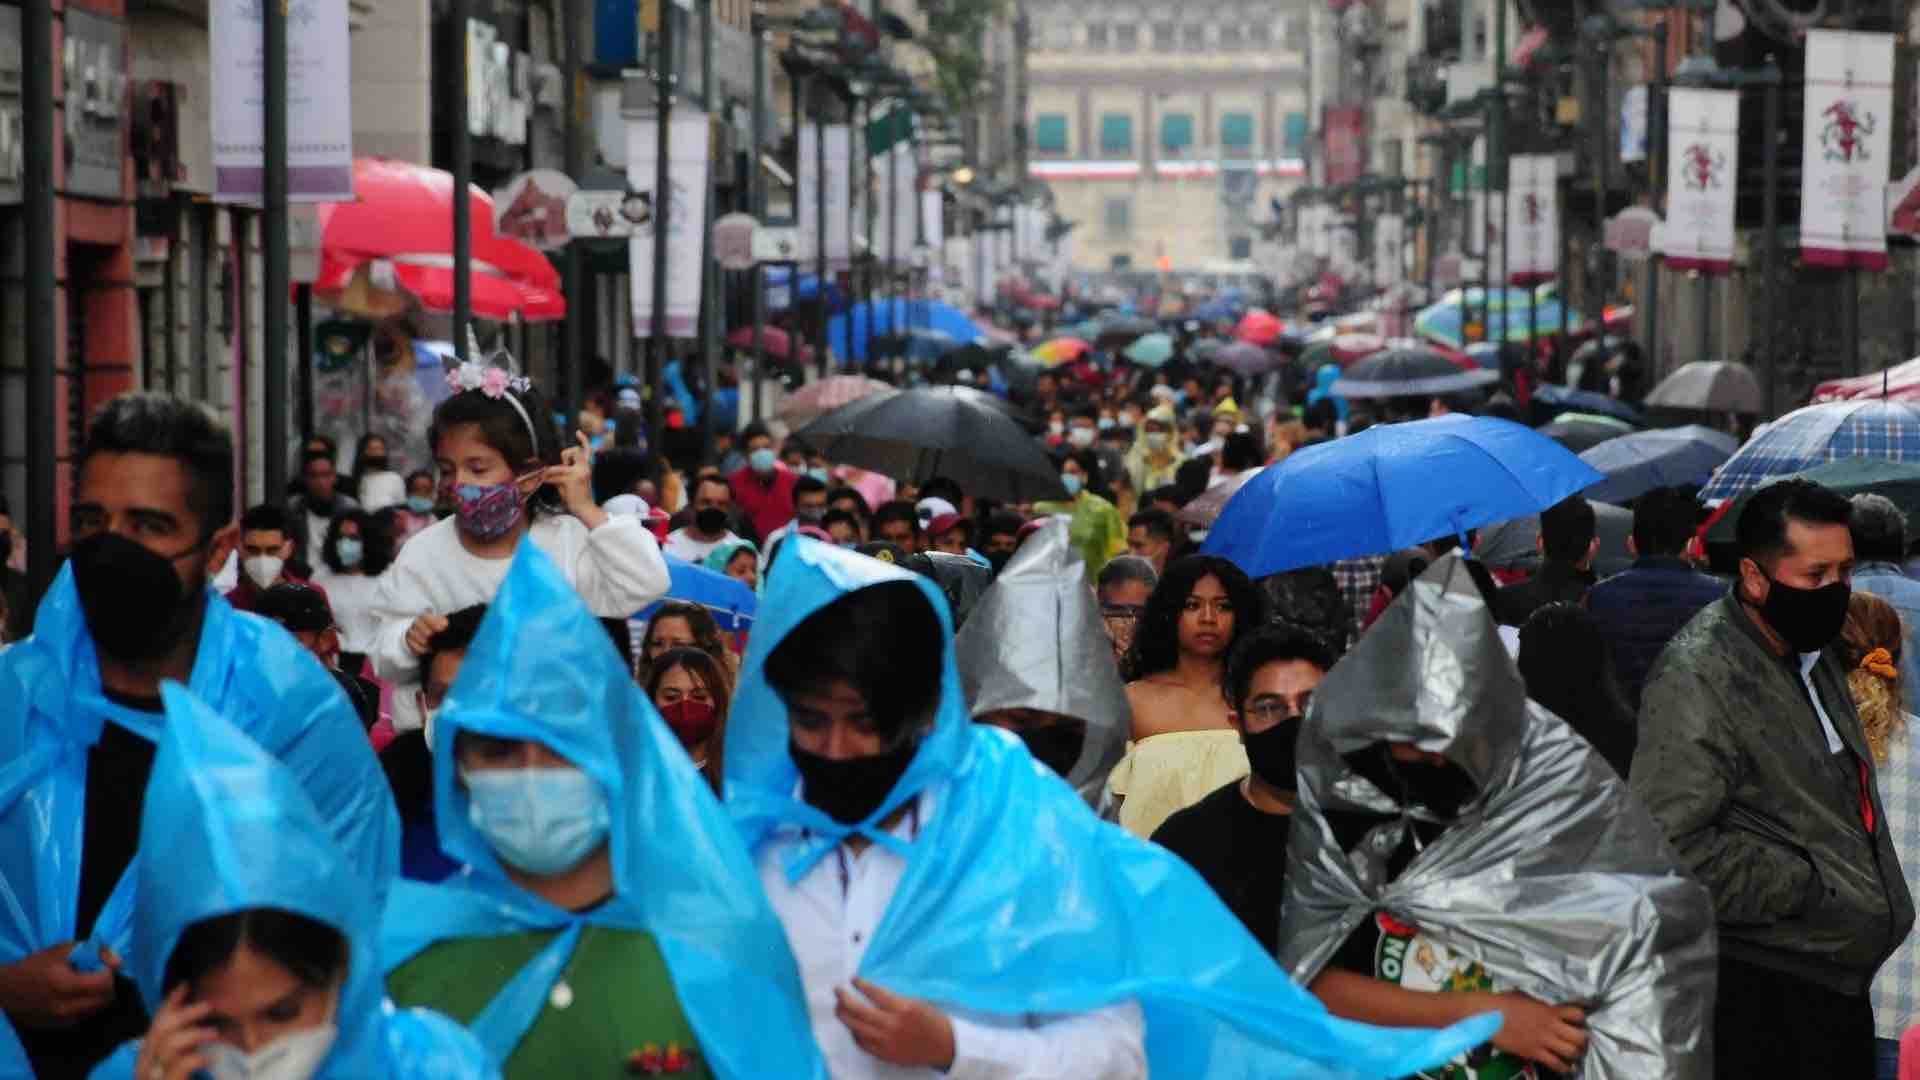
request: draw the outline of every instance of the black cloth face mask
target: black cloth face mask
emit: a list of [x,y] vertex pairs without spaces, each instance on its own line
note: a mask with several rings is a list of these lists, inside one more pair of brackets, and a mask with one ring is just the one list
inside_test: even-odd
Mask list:
[[1850,583],[1843,581],[1812,589],[1788,586],[1768,575],[1769,592],[1760,610],[1767,623],[1798,653],[1818,652],[1838,637],[1844,624],[1851,595]]
[[1295,714],[1257,733],[1243,733],[1242,740],[1253,774],[1265,783],[1280,790],[1291,791],[1297,788],[1296,759],[1297,741],[1303,718]]
[[712,535],[726,532],[729,524],[727,512],[721,509],[710,507],[697,510],[694,518],[696,526],[700,532]]
[[1464,771],[1451,764],[1437,766],[1424,763],[1403,763],[1393,759],[1387,745],[1384,741],[1346,755],[1345,760],[1355,773],[1368,781],[1403,808],[1420,806],[1440,818],[1450,820],[1457,818],[1462,808],[1478,795],[1478,787]]
[[1040,726],[1027,726],[1017,733],[1035,759],[1062,777],[1067,778],[1079,760],[1085,745],[1086,724],[1078,720],[1067,720]]
[[895,748],[872,755],[847,759],[831,759],[806,751],[790,741],[789,753],[802,779],[802,797],[809,804],[822,811],[839,824],[854,825],[870,817],[891,791],[912,761],[918,748],[918,739],[906,738]]
[[[116,533],[102,531],[73,545],[70,557],[75,583],[88,630],[98,651],[114,659],[131,662],[151,660],[165,653],[175,642],[192,609],[192,600],[170,559]],[[200,550],[198,544],[175,555],[175,560]]]

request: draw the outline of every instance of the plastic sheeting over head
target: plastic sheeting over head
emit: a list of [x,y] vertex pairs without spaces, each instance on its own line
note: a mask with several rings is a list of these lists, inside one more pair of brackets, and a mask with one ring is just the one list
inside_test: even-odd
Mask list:
[[[565,930],[495,997],[471,1025],[486,1046],[504,1059],[536,1019],[584,924],[650,932],[657,940],[706,1060],[720,1077],[824,1076],[786,941],[738,835],[686,753],[630,676],[603,629],[558,570],[533,544],[522,543],[437,717],[433,758],[436,812],[444,850],[470,869],[438,887],[401,883],[387,907],[382,939],[384,963],[395,968],[438,940],[536,930]],[[609,840],[615,896],[582,915],[556,908],[512,883],[488,842],[469,820],[467,795],[457,776],[455,741],[469,731],[499,738],[538,741],[588,774],[607,794],[613,812]]]
[[1068,522],[1054,518],[1029,536],[976,606],[971,617],[956,635],[955,651],[963,689],[974,717],[1005,709],[1031,709],[1084,721],[1086,740],[1066,780],[1093,806],[1101,800],[1107,775],[1122,756],[1131,728],[1131,711],[1095,597],[1080,556],[1070,542]]
[[[1364,918],[1381,911],[1483,966],[1499,987],[1586,1008],[1590,1041],[1579,1075],[1591,1079],[1706,1076],[1711,1072],[1711,1008],[1716,974],[1715,919],[1707,892],[1684,875],[1661,830],[1593,750],[1561,720],[1531,702],[1464,563],[1457,555],[1443,558],[1412,583],[1318,687],[1299,740],[1300,786],[1281,929],[1281,962],[1303,983],[1315,977]],[[1451,826],[1417,853],[1396,879],[1388,880],[1387,860],[1404,841],[1412,819],[1439,820],[1419,805],[1408,806],[1355,771],[1345,756],[1380,742],[1406,742],[1443,755],[1473,778],[1479,791]],[[1333,812],[1378,818],[1351,850],[1340,850],[1326,816]]]
[[[181,935],[198,922],[256,908],[273,908],[301,915],[338,931],[348,942],[349,959],[336,1013],[339,1035],[316,1075],[321,1078],[438,1075],[497,1076],[475,1039],[445,1018],[415,1010],[395,1011],[386,1006],[374,940],[377,907],[374,887],[331,841],[318,811],[293,775],[249,737],[177,683],[163,685],[166,718],[145,799],[141,831],[143,847],[166,855],[139,861],[140,902],[134,920],[134,952],[129,968],[150,1013],[163,1004],[163,973]],[[131,1071],[132,1047],[126,1047],[97,1076]]]
[[[763,673],[768,657],[807,617],[858,590],[911,581],[948,626],[944,600],[930,583],[878,561],[804,539],[783,545],[730,715],[726,753],[728,806],[756,849],[777,830],[808,829],[836,844],[851,831],[868,831],[920,790],[937,790],[933,812],[905,850],[906,868],[860,964],[859,975],[890,990],[948,1007],[999,1015],[1079,1013],[1129,1000],[1139,1001],[1146,1017],[1149,1066],[1155,1075],[1186,1077],[1398,1077],[1449,1059],[1491,1037],[1499,1017],[1483,1016],[1442,1031],[1393,1031],[1338,1020],[1284,974],[1201,879],[1178,858],[1096,818],[1074,791],[1004,732],[970,722],[952,656],[951,632],[945,634],[940,703],[910,766],[870,821],[844,828],[797,800],[786,707]],[[809,865],[804,857],[787,869],[797,875]]]

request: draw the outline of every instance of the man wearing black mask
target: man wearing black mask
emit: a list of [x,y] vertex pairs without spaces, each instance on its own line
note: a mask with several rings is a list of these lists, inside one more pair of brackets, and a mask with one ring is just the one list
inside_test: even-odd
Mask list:
[[1740,571],[1730,594],[1699,612],[1657,660],[1645,688],[1631,785],[1698,879],[1712,892],[1719,921],[1719,989],[1714,1022],[1717,1075],[1800,1078],[1874,1075],[1874,1024],[1868,989],[1878,969],[1906,937],[1915,913],[1879,799],[1873,759],[1850,694],[1843,665],[1832,649],[1846,617],[1854,559],[1847,499],[1810,481],[1784,480],[1757,490],[1735,523]]
[[666,553],[696,564],[700,563],[719,545],[737,538],[730,528],[732,500],[732,492],[727,483],[716,476],[707,476],[696,481],[693,492],[691,521],[670,533],[663,548]]
[[370,746],[338,684],[291,636],[263,619],[237,612],[209,586],[209,575],[234,549],[231,437],[204,407],[160,395],[132,394],[107,402],[85,432],[71,514],[71,558],[40,605],[35,636],[0,654],[0,756],[12,773],[0,787],[0,889],[13,901],[0,907],[0,1009],[12,1031],[0,1031],[0,1076],[82,1077],[118,1043],[144,1033],[148,1020],[135,987],[121,971],[142,970],[139,957],[129,956],[139,823],[162,717],[159,695],[163,680],[186,683],[299,777],[343,852],[373,881],[388,881],[398,870],[398,821]]
[[1276,950],[1286,871],[1286,851],[1296,793],[1296,740],[1312,694],[1336,659],[1333,650],[1306,630],[1284,623],[1266,625],[1239,643],[1228,658],[1222,686],[1251,766],[1251,774],[1221,787],[1197,803],[1173,814],[1153,833],[1152,840],[1174,852],[1194,868],[1270,953]]

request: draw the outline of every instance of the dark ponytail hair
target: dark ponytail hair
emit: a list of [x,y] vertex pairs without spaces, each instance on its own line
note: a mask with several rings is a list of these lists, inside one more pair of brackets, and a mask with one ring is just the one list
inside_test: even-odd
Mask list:
[[202,920],[189,926],[177,941],[164,969],[162,988],[164,993],[183,983],[191,985],[224,968],[243,944],[281,965],[303,985],[315,989],[331,987],[341,981],[349,964],[349,947],[346,938],[334,928],[309,917],[279,908],[257,907]]
[[[496,399],[477,389],[455,392],[436,407],[429,432],[429,445],[437,457],[440,441],[452,427],[467,424],[475,425],[483,442],[502,454],[517,476],[527,470],[529,461],[544,466],[559,465],[562,446],[548,405],[538,390],[530,385],[523,391],[507,390],[525,411],[526,417],[503,397]],[[558,491],[543,485],[528,499],[529,512],[558,514],[563,511]]]

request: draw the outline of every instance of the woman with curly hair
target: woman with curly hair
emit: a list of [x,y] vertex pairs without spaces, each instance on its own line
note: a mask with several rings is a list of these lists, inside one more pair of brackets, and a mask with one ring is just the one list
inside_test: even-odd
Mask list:
[[726,674],[729,684],[737,677],[738,661],[712,614],[702,605],[678,601],[668,601],[661,605],[648,622],[640,643],[637,673],[640,685],[651,685],[654,664],[672,649],[695,648],[709,655]]
[[1248,773],[1249,765],[1224,695],[1222,680],[1225,658],[1233,645],[1264,622],[1263,595],[1238,567],[1219,557],[1195,555],[1171,562],[1147,601],[1123,667],[1132,715],[1132,738],[1126,756],[1110,776],[1109,789],[1120,803],[1119,822],[1136,835],[1148,838],[1167,816]]

